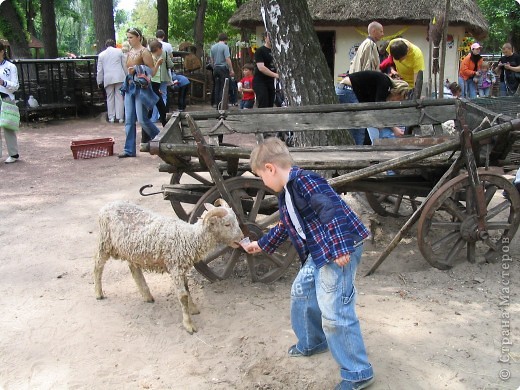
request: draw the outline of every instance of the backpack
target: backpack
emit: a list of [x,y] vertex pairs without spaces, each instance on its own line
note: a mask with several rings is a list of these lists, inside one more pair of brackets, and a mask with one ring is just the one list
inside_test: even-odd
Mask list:
[[134,68],[133,80],[135,84],[141,88],[145,89],[149,87],[151,83],[150,70],[147,66],[143,65],[135,65]]

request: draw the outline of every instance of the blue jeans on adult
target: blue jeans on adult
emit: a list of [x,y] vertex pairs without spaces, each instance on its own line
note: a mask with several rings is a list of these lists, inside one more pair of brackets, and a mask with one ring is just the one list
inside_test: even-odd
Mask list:
[[[348,103],[359,103],[359,102],[354,92],[351,87],[343,84],[338,84],[335,88],[336,94],[338,97],[339,102],[343,104]],[[357,129],[349,129],[351,134],[354,139],[356,145],[363,145],[365,136],[365,128],[359,128]]]
[[463,78],[459,76],[459,86],[460,85],[462,90],[461,92],[461,96],[471,99],[475,99],[477,96],[477,87],[472,77],[467,80],[464,80]]
[[155,137],[159,133],[159,129],[151,121],[148,117],[148,111],[141,102],[140,97],[130,93],[126,93],[124,97],[125,115],[125,127],[126,137],[124,151],[127,155],[134,156],[136,155],[136,121],[140,122],[142,129],[142,142],[144,143],[148,142]]
[[347,381],[356,382],[372,378],[374,374],[372,367],[368,360],[358,319],[355,310],[355,300],[356,290],[354,285],[356,270],[361,258],[363,246],[359,245],[350,256],[350,262],[342,268],[333,262],[317,269],[310,255],[293,282],[291,292],[291,325],[298,339],[296,347],[303,355],[309,355],[323,351],[329,348],[334,358],[339,365],[342,379]]

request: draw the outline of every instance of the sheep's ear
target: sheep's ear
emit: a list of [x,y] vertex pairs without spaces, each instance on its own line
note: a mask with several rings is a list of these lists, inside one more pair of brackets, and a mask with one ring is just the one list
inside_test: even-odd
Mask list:
[[204,203],[205,209],[209,211],[213,210],[216,207],[212,205],[213,204],[208,203]]
[[230,208],[230,207],[226,201],[224,199],[220,198],[214,202],[215,207],[216,206],[219,207],[225,207]]

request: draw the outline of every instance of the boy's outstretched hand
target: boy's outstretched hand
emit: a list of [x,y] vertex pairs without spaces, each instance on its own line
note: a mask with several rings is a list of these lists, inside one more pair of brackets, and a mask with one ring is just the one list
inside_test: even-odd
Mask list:
[[342,267],[343,266],[347,265],[350,261],[350,255],[348,254],[338,257],[335,261],[335,262],[337,265]]
[[262,251],[260,247],[259,246],[257,241],[253,241],[246,245],[242,245],[244,250],[248,253],[252,254],[256,253],[260,253]]

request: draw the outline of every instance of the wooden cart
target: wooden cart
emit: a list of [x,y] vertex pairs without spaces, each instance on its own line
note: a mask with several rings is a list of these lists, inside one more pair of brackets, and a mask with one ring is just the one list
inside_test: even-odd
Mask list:
[[[202,215],[205,203],[211,203],[222,196],[235,211],[245,235],[254,240],[263,235],[278,219],[276,194],[250,173],[249,160],[251,147],[218,143],[218,137],[240,134],[252,144],[267,133],[292,132],[298,137],[303,132],[326,132],[348,128],[402,126],[412,127],[432,125],[434,135],[408,137],[374,146],[310,146],[290,148],[293,158],[299,167],[336,174],[328,181],[339,192],[357,191],[372,194],[371,204],[383,206],[378,195],[390,195],[398,199],[398,208],[407,198],[413,213],[400,231],[372,268],[372,273],[397,244],[405,232],[418,220],[418,245],[425,259],[434,267],[445,270],[464,258],[471,262],[483,256],[490,262],[500,254],[500,250],[514,235],[520,223],[520,195],[512,183],[504,178],[500,168],[520,130],[520,121],[505,115],[500,115],[467,101],[446,99],[398,102],[327,105],[286,108],[175,113],[160,134],[143,149],[162,158],[159,171],[171,173],[170,183],[162,186],[160,193],[169,201],[179,218],[193,223]],[[272,282],[281,276],[296,257],[296,250],[288,242],[274,254],[248,255],[241,249],[221,248],[196,265],[197,270],[212,281],[228,278],[238,263],[246,262],[253,281]],[[440,133],[441,124],[454,119],[457,129],[456,134],[449,136]],[[396,175],[384,174],[390,170],[398,170]],[[147,195],[143,186],[140,194]],[[394,204],[393,214],[399,213]],[[486,116],[489,120],[481,123]]]

